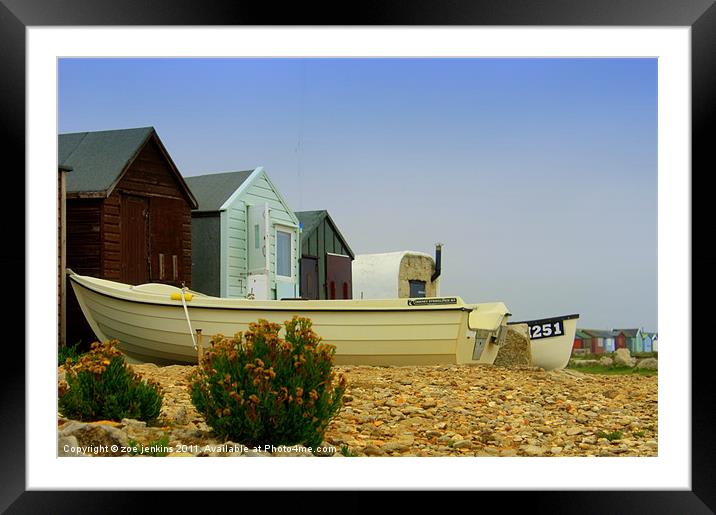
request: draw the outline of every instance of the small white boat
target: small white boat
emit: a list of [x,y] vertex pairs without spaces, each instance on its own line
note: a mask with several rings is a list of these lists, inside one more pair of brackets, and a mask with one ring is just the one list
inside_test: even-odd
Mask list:
[[391,365],[414,365],[480,363],[493,363],[500,344],[505,341],[507,320],[510,314],[502,302],[471,305],[456,297],[366,300],[258,300],[213,297],[167,285],[154,283],[135,286],[76,274],[68,269],[69,279],[86,319],[99,340],[117,339],[129,361],[163,363],[197,363],[196,332],[200,328],[206,347],[210,337],[219,333],[229,336],[248,329],[249,323],[262,319],[280,324],[296,315],[309,318],[316,333],[326,342],[336,347],[335,364]]
[[579,314],[573,314],[520,322],[509,322],[509,324],[528,324],[531,347],[532,365],[540,367],[546,370],[562,369],[566,367],[571,356]]

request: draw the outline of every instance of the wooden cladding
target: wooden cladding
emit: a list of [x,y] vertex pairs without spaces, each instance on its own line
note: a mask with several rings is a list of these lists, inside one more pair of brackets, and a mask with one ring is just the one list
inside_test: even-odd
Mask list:
[[154,139],[150,138],[146,145],[132,163],[115,188],[127,193],[141,195],[157,196],[187,200],[177,179],[172,172],[157,143]]
[[149,276],[148,264],[149,242],[149,199],[144,197],[123,195],[121,202],[121,214],[120,219],[121,227],[132,228],[121,232],[120,260],[120,281],[131,284],[140,284],[148,282]]
[[[191,205],[170,163],[154,138],[150,138],[107,198],[75,198],[67,200],[67,266],[80,274],[133,284],[160,282],[191,287]],[[68,342],[73,343],[81,339],[86,343],[93,337],[72,293],[68,302]]]

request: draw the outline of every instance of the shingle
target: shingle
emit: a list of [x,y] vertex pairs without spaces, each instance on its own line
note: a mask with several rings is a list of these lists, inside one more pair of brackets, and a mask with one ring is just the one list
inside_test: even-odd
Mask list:
[[199,176],[185,177],[185,181],[197,200],[198,204],[198,208],[193,212],[213,212],[218,211],[229,198],[248,178],[253,172],[253,170],[244,171],[228,172],[208,174]]
[[294,212],[302,226],[302,231],[304,235],[309,235],[322,220],[327,214],[327,211],[323,210],[316,211],[310,211]]
[[295,212],[295,214],[302,226],[302,233],[304,238],[309,237],[323,219],[327,219],[345,248],[351,258],[355,258],[355,255],[335,223],[326,210],[319,210],[315,211],[309,211]]
[[60,134],[58,138],[58,166],[71,167],[74,172],[67,176],[67,192],[103,192],[108,190],[115,182],[149,137],[154,131],[153,126],[141,128],[88,132]]

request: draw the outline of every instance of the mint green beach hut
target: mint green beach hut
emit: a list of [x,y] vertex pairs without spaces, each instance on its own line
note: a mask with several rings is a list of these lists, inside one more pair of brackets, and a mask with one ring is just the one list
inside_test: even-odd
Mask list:
[[224,297],[252,297],[258,299],[294,298],[299,296],[299,221],[262,166],[253,170],[207,174],[184,178],[197,200],[198,208],[192,211],[192,257],[193,289],[206,294]]

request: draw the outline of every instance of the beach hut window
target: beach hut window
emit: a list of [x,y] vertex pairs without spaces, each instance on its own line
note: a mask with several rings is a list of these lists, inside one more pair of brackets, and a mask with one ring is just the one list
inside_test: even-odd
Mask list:
[[421,298],[426,296],[425,290],[426,282],[417,280],[409,280],[410,290],[410,297],[413,298],[417,297],[421,297]]
[[290,233],[278,230],[277,233],[277,254],[276,258],[277,268],[276,272],[278,276],[291,277],[291,235]]

